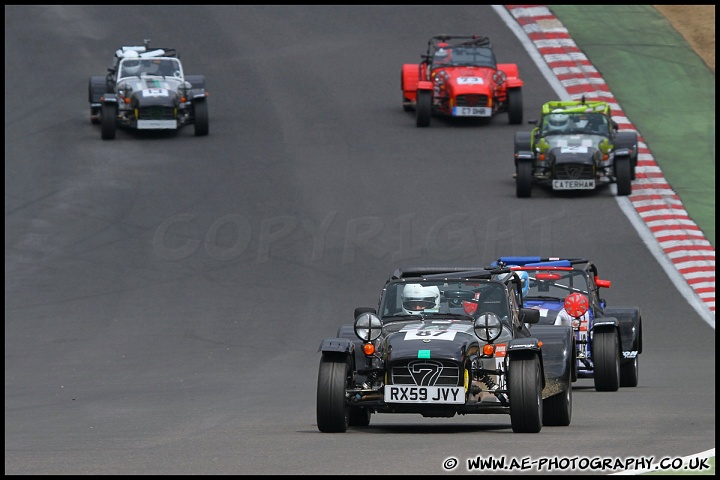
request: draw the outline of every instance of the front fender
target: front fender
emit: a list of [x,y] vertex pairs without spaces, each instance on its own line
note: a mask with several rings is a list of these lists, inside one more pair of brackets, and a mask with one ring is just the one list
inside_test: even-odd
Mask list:
[[526,338],[517,338],[510,341],[507,346],[506,354],[509,360],[518,357],[526,358],[529,356],[539,356],[542,373],[542,387],[544,391],[547,382],[543,362],[543,357],[540,353],[541,351],[541,347],[538,339],[533,337]]
[[350,355],[354,354],[354,343],[350,339],[344,338],[334,338],[330,339],[323,339],[319,347],[318,351],[323,353],[330,352],[345,353]]
[[195,88],[190,90],[188,97],[193,100],[202,99],[204,100],[207,96],[207,91],[203,88],[195,89]]
[[118,104],[119,102],[117,95],[114,93],[105,93],[101,99],[102,103],[105,104]]
[[419,81],[417,87],[418,90],[423,90],[432,91],[433,87],[433,83],[429,81]]
[[608,316],[604,316],[600,317],[596,317],[593,321],[592,331],[595,332],[616,330],[619,326],[619,322],[617,318]]

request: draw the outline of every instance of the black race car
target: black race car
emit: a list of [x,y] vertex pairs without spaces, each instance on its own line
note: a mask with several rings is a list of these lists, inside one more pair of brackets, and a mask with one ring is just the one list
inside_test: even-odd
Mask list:
[[520,278],[508,268],[485,269],[477,267],[415,267],[396,270],[386,282],[377,307],[356,307],[354,325],[340,326],[336,338],[323,339],[319,348],[321,354],[317,387],[317,425],[320,432],[344,432],[350,426],[368,426],[372,413],[415,413],[427,417],[452,417],[457,414],[510,414],[513,432],[537,433],[545,425],[566,426],[570,424],[572,409],[572,376],[574,339],[571,327],[535,326],[531,332],[526,324],[536,324],[540,318],[538,310],[523,308]]
[[568,323],[572,325],[575,334],[576,354],[576,364],[572,379],[592,377],[596,391],[617,391],[619,387],[636,387],[638,383],[639,356],[642,352],[642,318],[640,308],[635,306],[609,307],[600,293],[600,288],[609,288],[612,282],[599,278],[596,264],[584,258],[546,258],[527,256],[523,257],[502,257],[491,266],[508,266],[528,280],[523,289],[523,303],[525,307],[538,309],[541,313],[541,319],[536,326],[530,326],[531,331],[538,326]]
[[176,130],[186,125],[194,125],[195,136],[206,136],[209,131],[209,117],[204,75],[185,75],[181,62],[173,48],[151,48],[146,40],[144,46],[123,46],[115,52],[115,65],[108,69],[107,76],[90,76],[89,83],[90,116],[92,124],[101,124],[101,139],[115,139],[117,126],[140,130]]
[[554,191],[568,191],[593,190],[602,185],[616,184],[618,196],[631,195],[638,157],[638,134],[633,131],[618,131],[618,124],[612,120],[610,104],[599,101],[586,101],[584,97],[579,100],[546,102],[543,106],[540,120],[528,121],[537,126],[530,132],[516,132],[514,142],[514,153],[516,189],[516,197],[530,197],[533,184],[550,187]]

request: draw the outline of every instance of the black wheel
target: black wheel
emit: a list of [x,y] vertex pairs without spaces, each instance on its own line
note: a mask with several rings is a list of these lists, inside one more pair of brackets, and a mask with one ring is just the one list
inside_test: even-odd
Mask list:
[[405,112],[409,112],[413,110],[413,108],[410,100],[406,97],[405,97],[403,93],[402,99],[402,103],[403,109]]
[[543,426],[567,426],[571,424],[572,408],[572,388],[570,384],[565,391],[543,400]]
[[370,425],[371,412],[367,408],[361,407],[349,407],[349,426],[357,426],[362,427]]
[[99,116],[100,112],[100,109],[96,107],[91,107],[90,110],[90,116],[91,124],[96,125],[96,124],[100,124],[100,120]]
[[339,432],[345,432],[349,424],[349,410],[346,405],[345,398],[345,392],[349,368],[347,358],[341,355],[327,356],[323,354],[319,367],[316,406],[316,417],[319,431],[328,433]]
[[403,111],[408,112],[413,110],[410,100],[404,95],[404,75],[401,71],[401,81],[402,103]]
[[508,113],[509,124],[521,124],[523,119],[523,105],[522,92],[520,88],[512,88],[514,89],[509,89],[507,93]]
[[194,128],[195,136],[203,136],[208,135],[209,131],[209,117],[207,101],[205,100],[193,101],[194,118]]
[[538,358],[534,356],[523,358],[511,358],[509,362],[508,383],[508,389],[510,405],[510,411],[512,430],[517,433],[538,433],[542,427],[543,410],[541,373]]
[[111,104],[103,104],[101,108],[101,138],[104,140],[114,139],[116,135],[116,128],[117,114],[118,110],[117,105]]
[[615,172],[617,188],[617,196],[626,196],[630,195],[632,191],[631,182],[632,168],[630,158],[627,157],[615,158]]
[[626,360],[622,360],[620,364],[620,387],[635,387],[638,385],[639,371],[638,373],[639,363],[639,359],[637,355],[634,359]]
[[[577,363],[575,351],[573,351],[568,366],[568,380],[566,390],[553,396],[543,400],[543,426],[567,426],[571,424],[572,410],[572,381],[573,373],[577,367]],[[573,341],[572,348],[575,349],[575,344]]]
[[529,198],[531,195],[533,172],[533,166],[531,162],[527,161],[521,161],[517,163],[516,172],[516,196],[519,198]]
[[595,388],[598,391],[618,391],[620,384],[620,374],[619,345],[618,336],[615,331],[605,331],[601,332],[595,332],[592,342],[592,357],[594,369],[593,375]]
[[572,347],[573,349],[571,371],[571,382],[575,383],[578,379],[578,369],[577,350],[577,346],[575,342],[573,342],[573,346]]
[[432,102],[432,92],[428,90],[418,90],[417,93],[416,120],[416,127],[427,127],[430,125]]

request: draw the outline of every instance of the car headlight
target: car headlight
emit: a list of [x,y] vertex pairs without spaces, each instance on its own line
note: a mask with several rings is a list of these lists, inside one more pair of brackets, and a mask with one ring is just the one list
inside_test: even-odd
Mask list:
[[479,315],[474,322],[474,331],[478,338],[485,342],[491,342],[498,338],[502,332],[502,325],[500,317],[494,313],[488,312],[484,312]]
[[358,338],[365,342],[371,342],[377,339],[380,335],[382,331],[382,323],[377,315],[369,312],[366,312],[361,314],[355,319],[354,328],[355,333]]

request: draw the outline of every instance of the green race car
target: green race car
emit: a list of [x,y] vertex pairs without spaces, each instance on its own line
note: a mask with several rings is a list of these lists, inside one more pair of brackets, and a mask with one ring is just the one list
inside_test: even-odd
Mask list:
[[554,191],[593,190],[600,186],[615,183],[618,195],[625,196],[630,195],[637,165],[638,145],[638,134],[633,131],[618,131],[617,123],[613,121],[609,104],[601,101],[586,101],[584,97],[580,100],[547,102],[543,105],[540,119],[528,121],[537,126],[530,132],[516,132],[514,142],[514,153],[516,189],[517,197],[530,197],[533,184],[548,186]]

